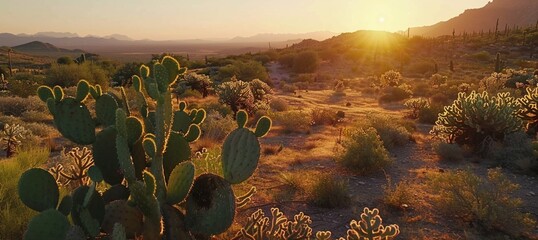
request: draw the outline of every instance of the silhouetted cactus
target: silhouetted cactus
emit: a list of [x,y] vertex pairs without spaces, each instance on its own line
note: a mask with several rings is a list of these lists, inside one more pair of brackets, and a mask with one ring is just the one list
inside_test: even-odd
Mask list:
[[17,124],[13,125],[5,124],[0,132],[0,142],[3,146],[3,150],[4,150],[8,158],[12,156],[16,151],[17,147],[21,145],[21,139],[26,138],[29,133],[25,128]]

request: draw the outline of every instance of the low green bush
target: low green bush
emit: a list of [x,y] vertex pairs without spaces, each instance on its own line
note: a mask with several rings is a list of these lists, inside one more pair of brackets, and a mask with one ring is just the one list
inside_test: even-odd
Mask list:
[[356,128],[346,131],[344,140],[342,144],[344,150],[337,158],[338,162],[339,162],[348,168],[360,174],[366,174],[383,168],[389,165],[392,161],[389,156],[388,152],[383,145],[383,142],[374,128],[370,127],[365,129],[361,128]]
[[320,207],[327,208],[338,208],[345,207],[349,205],[351,199],[349,194],[348,185],[346,181],[335,177],[331,175],[326,174],[318,177],[312,188],[310,192],[310,202],[315,205]]

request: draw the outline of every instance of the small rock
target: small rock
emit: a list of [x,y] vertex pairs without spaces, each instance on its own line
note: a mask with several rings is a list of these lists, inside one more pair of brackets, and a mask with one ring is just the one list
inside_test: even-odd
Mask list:
[[535,192],[531,191],[528,193],[527,192],[527,196],[535,196],[536,195]]
[[440,168],[437,170],[441,173],[444,173],[446,171],[444,169]]
[[365,185],[366,183],[362,181],[357,182],[361,185]]

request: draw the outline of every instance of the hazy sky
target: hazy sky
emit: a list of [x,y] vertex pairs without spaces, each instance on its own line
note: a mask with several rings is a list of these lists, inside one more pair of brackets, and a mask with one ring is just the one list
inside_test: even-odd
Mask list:
[[42,31],[73,32],[84,36],[89,34],[102,36],[116,33],[126,35],[136,39],[160,39],[225,38],[254,35],[258,33],[300,33],[316,31],[348,32],[364,29],[394,31],[403,30],[410,26],[428,25],[451,18],[469,8],[483,7],[489,0],[142,0],[0,0],[0,32],[21,33],[33,33]]

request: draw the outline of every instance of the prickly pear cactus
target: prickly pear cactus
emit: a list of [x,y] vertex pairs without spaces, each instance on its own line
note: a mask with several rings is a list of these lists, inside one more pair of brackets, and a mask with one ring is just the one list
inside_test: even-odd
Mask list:
[[248,114],[244,111],[239,111],[236,117],[238,125],[238,128],[230,133],[225,140],[222,150],[223,171],[225,179],[231,183],[236,184],[243,182],[251,176],[257,167],[258,161],[260,157],[260,146],[258,138],[266,135],[271,127],[271,122],[269,118],[261,118],[258,122],[255,132],[253,132],[245,127],[245,125],[248,120]]
[[[223,232],[234,222],[236,199],[230,184],[242,182],[252,175],[258,163],[260,147],[257,138],[266,135],[272,125],[270,119],[261,117],[254,132],[246,128],[247,116],[242,110],[238,115],[238,129],[227,138],[226,149],[226,178],[209,174],[195,177],[195,166],[191,159],[190,143],[196,141],[202,134],[199,126],[205,119],[205,109],[193,109],[188,112],[186,103],[181,102],[177,112],[172,109],[171,87],[186,70],[173,58],[165,57],[149,66],[141,65],[139,76],[132,76],[136,103],[141,118],[131,115],[126,92],[121,88],[122,99],[110,93],[104,93],[99,85],[93,86],[83,80],[78,83],[75,97],[65,96],[61,87],[50,88],[42,85],[38,90],[39,98],[46,103],[54,119],[54,123],[62,135],[77,144],[92,145],[94,164],[88,171],[91,181],[89,186],[83,185],[63,199],[57,210],[59,191],[53,176],[44,170],[30,169],[20,178],[19,195],[25,204],[52,219],[46,223],[39,214],[28,227],[28,239],[41,235],[46,239],[80,239],[95,238],[104,233],[108,239],[142,238],[146,240],[177,239],[191,239],[194,234],[198,236],[209,236]],[[91,115],[84,101],[95,101],[95,116]],[[111,186],[100,193],[95,189],[103,189],[102,180]],[[67,215],[72,219],[73,227],[64,219]],[[47,229],[53,224],[58,224],[57,230]],[[240,197],[241,205],[246,201]],[[147,104],[150,100],[156,104]]]

